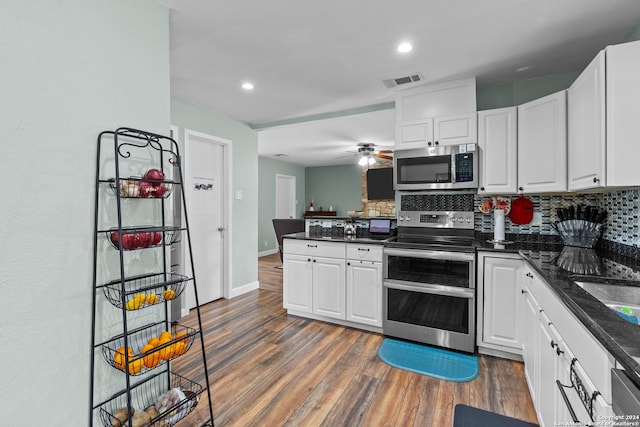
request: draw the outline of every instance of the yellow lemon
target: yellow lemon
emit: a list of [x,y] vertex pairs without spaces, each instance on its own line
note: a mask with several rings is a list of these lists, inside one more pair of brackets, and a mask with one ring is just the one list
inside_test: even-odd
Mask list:
[[153,294],[148,294],[146,297],[146,301],[149,305],[153,305],[157,303],[158,301],[158,297],[156,294],[152,293]]
[[163,296],[165,300],[170,300],[174,298],[175,297],[175,293],[172,289],[168,289],[163,292]]

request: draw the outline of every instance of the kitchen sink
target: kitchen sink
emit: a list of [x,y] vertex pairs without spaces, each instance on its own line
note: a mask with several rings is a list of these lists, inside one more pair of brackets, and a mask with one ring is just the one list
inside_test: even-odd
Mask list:
[[623,319],[635,324],[639,324],[640,314],[640,286],[635,286],[593,282],[583,281],[574,282],[602,303],[611,309]]

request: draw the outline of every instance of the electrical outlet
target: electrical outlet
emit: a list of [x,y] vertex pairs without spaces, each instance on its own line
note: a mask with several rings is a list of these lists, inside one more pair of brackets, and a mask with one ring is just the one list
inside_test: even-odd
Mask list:
[[268,245],[268,241],[264,241],[264,246],[267,247]]
[[537,226],[541,226],[542,224],[542,216],[541,212],[538,212],[534,211],[533,217],[531,222],[530,225]]

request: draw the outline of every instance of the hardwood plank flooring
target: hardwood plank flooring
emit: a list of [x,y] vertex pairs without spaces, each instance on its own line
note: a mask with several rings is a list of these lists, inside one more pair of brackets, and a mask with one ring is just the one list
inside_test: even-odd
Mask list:
[[[378,334],[287,315],[282,306],[282,272],[279,254],[259,258],[259,289],[231,300],[218,300],[203,306],[201,312],[215,422],[215,426],[434,426],[452,426],[455,404],[462,403],[532,422],[538,423],[525,381],[522,363],[488,356],[479,356],[480,375],[471,382],[453,383],[393,368],[378,359],[377,351],[384,337]],[[200,383],[205,383],[198,340],[189,352],[172,362],[174,370]],[[206,404],[201,404],[179,425],[199,426],[209,418]],[[179,322],[197,328],[197,317],[194,311]],[[207,396],[203,394],[200,401],[206,402]]]

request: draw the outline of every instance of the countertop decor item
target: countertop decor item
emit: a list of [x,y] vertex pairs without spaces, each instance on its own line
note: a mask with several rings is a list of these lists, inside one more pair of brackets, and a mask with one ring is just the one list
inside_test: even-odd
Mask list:
[[509,214],[509,217],[512,223],[521,225],[524,224],[529,224],[533,218],[534,209],[533,208],[533,203],[523,195],[515,200],[511,204],[511,210]]

